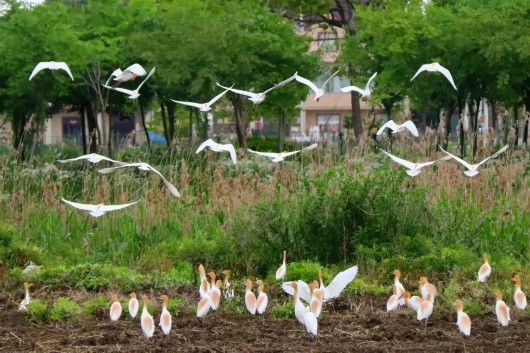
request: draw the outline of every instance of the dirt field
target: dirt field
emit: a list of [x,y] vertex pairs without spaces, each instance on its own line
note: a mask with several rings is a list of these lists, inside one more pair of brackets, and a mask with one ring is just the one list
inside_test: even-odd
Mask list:
[[[174,318],[171,334],[166,337],[158,329],[152,339],[143,338],[139,320],[125,319],[113,324],[106,317],[85,319],[75,323],[58,323],[39,325],[26,322],[25,315],[16,310],[16,297],[6,296],[0,304],[0,352],[176,352],[413,352],[530,352],[530,317],[517,318],[506,328],[498,326],[493,313],[480,317],[471,317],[473,325],[472,336],[466,339],[458,333],[455,323],[455,315],[441,316],[435,312],[425,332],[420,327],[413,316],[405,309],[401,309],[396,313],[388,314],[384,311],[386,299],[357,297],[343,298],[327,305],[326,310],[319,320],[318,337],[314,338],[308,335],[295,319],[274,319],[267,315],[263,318],[229,313],[210,313],[202,322],[190,314],[182,314]],[[69,294],[75,300],[88,294],[76,292],[66,293],[53,293],[57,296]],[[196,298],[190,295],[189,304]]]

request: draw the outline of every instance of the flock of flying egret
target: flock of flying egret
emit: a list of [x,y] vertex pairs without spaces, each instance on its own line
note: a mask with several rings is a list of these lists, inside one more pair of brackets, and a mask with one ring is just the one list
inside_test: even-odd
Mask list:
[[[311,335],[318,335],[318,318],[325,302],[339,296],[343,290],[355,277],[358,270],[356,265],[337,275],[326,288],[322,280],[322,271],[318,272],[319,280],[308,284],[301,280],[282,283],[282,289],[288,294],[293,296],[295,317]],[[421,296],[411,296],[400,282],[401,272],[396,269],[393,290],[394,294],[387,301],[387,311],[391,312],[404,305],[415,311],[419,320],[425,320],[425,328],[432,313],[437,292],[436,287],[423,276],[419,280]],[[202,263],[199,267],[200,281],[199,292],[200,300],[197,306],[197,317],[204,318],[208,312],[218,310],[222,297],[229,299],[234,297],[234,291],[229,282],[230,271],[222,271],[223,281],[219,280],[213,271],[206,274]],[[339,70],[330,76],[321,87],[296,73],[292,76],[262,92],[256,93],[217,84],[223,91],[206,103],[202,103],[174,100],[176,103],[194,107],[203,112],[211,110],[213,104],[229,91],[246,96],[256,105],[264,101],[268,92],[281,87],[295,80],[308,86],[315,94],[314,100],[318,101],[324,95],[327,82],[337,75]],[[133,64],[124,70],[116,69],[103,86],[108,89],[127,94],[130,99],[138,99],[140,89],[155,72],[154,66],[149,73],[139,64]],[[117,166],[100,169],[100,173],[105,174],[124,169],[133,168],[152,173],[159,177],[173,196],[180,197],[178,189],[156,169],[144,162],[132,163],[118,161],[96,154],[90,154],[70,159],[57,161],[63,163],[85,160],[95,164],[105,160]],[[477,176],[480,165],[506,151],[509,146],[505,146],[491,156],[476,164],[471,164],[442,149],[446,156],[438,160],[421,163],[413,163],[383,151],[388,156],[395,162],[406,167],[406,173],[413,177],[419,175],[422,168],[438,162],[453,159],[461,163],[467,170],[463,173],[469,177]],[[246,279],[244,297],[247,310],[252,315],[264,313],[267,309],[268,299],[262,280],[251,281]],[[96,205],[76,203],[62,198],[65,203],[78,209],[88,211],[91,216],[98,217],[108,212],[131,206],[140,201],[119,205]],[[236,150],[232,144],[219,144],[209,138],[198,147],[196,154],[207,148],[215,152],[229,152],[233,165],[237,163]],[[411,120],[400,125],[389,119],[376,133],[380,136],[387,127],[394,133],[410,132],[415,137],[419,136],[418,130]],[[148,297],[143,295],[143,309],[140,320],[142,329],[146,337],[152,337],[156,328],[154,320],[147,310]],[[280,162],[289,156],[317,148],[317,143],[297,151],[277,153],[248,150],[249,152],[269,158],[273,162]],[[471,323],[468,315],[464,313],[462,301],[456,299],[457,315],[457,324],[460,331],[466,335],[470,335]],[[495,311],[499,322],[506,327],[510,319],[509,308],[502,299],[502,294],[498,291]],[[40,62],[30,75],[30,80],[42,69],[63,70],[74,80],[73,76],[65,62]],[[168,297],[164,294],[159,324],[165,335],[169,334],[172,321],[171,315],[167,309]],[[449,71],[438,63],[422,65],[411,80],[415,79],[423,71],[437,71],[444,75],[456,90],[456,86]],[[341,88],[342,92],[356,91],[363,97],[370,97],[377,73],[373,73],[364,89],[354,86]],[[513,279],[516,285],[514,299],[517,307],[522,310],[526,305],[526,298],[521,289],[521,279],[517,274]],[[118,296],[114,293],[110,313],[111,320],[116,321],[122,316],[122,309]],[[478,272],[479,282],[484,282],[491,272],[491,268],[484,253],[484,263]],[[134,91],[118,87],[121,83],[133,80],[137,77],[147,75]],[[135,293],[131,293],[128,307],[131,318],[137,316],[139,304]],[[282,280],[287,272],[285,250],[282,264],[276,273],[276,280]],[[25,310],[30,301],[28,284],[24,283],[25,297],[18,309]],[[257,297],[253,290],[253,285],[257,285]],[[303,305],[302,300],[309,305]]]

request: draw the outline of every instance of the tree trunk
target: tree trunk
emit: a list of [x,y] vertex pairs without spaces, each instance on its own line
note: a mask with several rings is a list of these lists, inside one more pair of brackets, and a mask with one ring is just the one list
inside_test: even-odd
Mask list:
[[419,118],[419,125],[420,131],[425,132],[427,124],[426,121],[427,116],[426,115],[428,110],[430,99],[431,98],[427,96],[425,97],[424,98],[422,104],[422,109]]
[[195,108],[190,107],[189,110],[189,133],[188,146],[191,146],[193,142],[193,109]]
[[171,101],[167,101],[166,104],[167,109],[168,125],[168,132],[170,141],[172,142],[175,137],[175,119],[176,121],[175,114],[175,103]]
[[454,102],[448,102],[445,108],[446,112],[445,119],[445,134],[443,144],[444,151],[448,149],[448,144],[451,131],[451,119],[453,112],[456,107],[454,106]]
[[81,132],[82,142],[83,154],[86,155],[87,153],[87,145],[86,126],[86,110],[85,106],[81,106],[80,112],[81,120]]
[[460,144],[461,158],[465,158],[465,145],[464,124],[464,118],[463,111],[464,103],[465,102],[461,101],[458,103],[459,107],[459,115],[460,113],[459,126]]
[[148,147],[149,152],[151,152],[151,143],[147,128],[145,118],[145,114],[144,110],[143,105],[142,103],[139,103],[140,109],[142,126],[144,130]]
[[107,153],[108,157],[111,157],[112,153],[112,143],[113,123],[113,118],[105,110],[105,114],[103,108],[101,113],[102,117],[103,125],[105,125],[104,120],[105,115],[106,115],[108,120],[108,128]]
[[246,130],[247,126],[245,117],[244,112],[243,101],[240,95],[231,95],[230,99],[234,108],[234,112],[236,121],[236,130],[238,138],[239,146],[241,148],[244,150],[246,149]]
[[165,111],[165,107],[164,103],[162,99],[160,99],[159,104],[160,104],[162,120],[164,132],[164,134],[166,141],[167,146],[169,149],[170,145],[171,141],[170,142],[169,135],[167,125],[166,115]]
[[517,146],[518,146],[519,134],[519,128],[518,119],[519,121],[518,112],[518,106],[516,105],[512,108],[514,109],[513,118],[513,123],[515,131],[515,136],[514,147]]
[[89,134],[90,138],[90,142],[89,149],[90,153],[97,153],[97,139],[99,135],[101,141],[100,132],[97,123],[97,118],[94,111],[91,101],[87,101],[85,105]]
[[283,128],[285,120],[285,110],[282,108],[280,108],[279,113],[278,127],[277,136],[277,153],[281,153],[283,150]]
[[475,157],[477,153],[478,149],[478,116],[479,110],[480,98],[475,99],[471,100],[472,106],[471,104],[472,120],[472,133],[473,139],[472,152],[472,156]]
[[18,153],[18,158],[17,158],[19,162],[25,160],[24,149],[24,145],[23,141],[24,137],[24,129],[26,122],[26,114],[23,110],[15,109],[13,113],[13,121],[12,119],[13,124],[12,126],[14,134],[13,147]]

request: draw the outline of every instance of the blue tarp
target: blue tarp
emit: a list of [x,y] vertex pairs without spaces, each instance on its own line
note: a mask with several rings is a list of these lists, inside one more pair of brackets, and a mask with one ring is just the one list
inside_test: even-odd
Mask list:
[[151,143],[166,143],[166,141],[165,137],[162,136],[150,131],[148,131],[148,135],[150,139]]

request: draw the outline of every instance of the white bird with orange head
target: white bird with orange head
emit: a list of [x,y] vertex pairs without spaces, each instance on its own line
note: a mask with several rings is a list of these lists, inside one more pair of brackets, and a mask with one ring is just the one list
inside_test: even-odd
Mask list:
[[397,309],[399,305],[399,301],[401,298],[401,296],[398,296],[396,293],[396,287],[394,284],[392,287],[393,293],[388,299],[386,308],[387,312],[391,312],[396,310]]
[[135,292],[132,292],[130,295],[131,299],[129,300],[128,307],[129,313],[132,318],[135,318],[138,312],[139,308],[139,304],[137,298],[137,296]]
[[263,291],[264,287],[264,284],[262,280],[257,280],[256,283],[258,286],[258,294],[256,308],[257,306],[257,313],[261,315],[265,312],[268,305],[268,298],[267,294]]
[[122,312],[122,307],[120,302],[119,301],[117,294],[113,294],[112,296],[112,300],[113,302],[110,308],[110,317],[111,321],[118,321],[121,316]]
[[421,322],[421,320],[425,319],[425,330],[427,325],[428,319],[432,314],[433,310],[433,301],[431,301],[431,295],[430,293],[426,295],[426,300],[423,301],[420,306],[418,311],[417,312],[417,320]]
[[257,300],[255,295],[252,291],[252,289],[253,285],[251,280],[247,279],[245,282],[246,289],[245,290],[245,304],[248,311],[251,315],[255,315],[257,307]]
[[281,266],[277,269],[276,274],[276,280],[281,280],[285,277],[286,273],[286,250],[284,250],[283,253],[283,262]]
[[151,314],[147,311],[148,298],[145,294],[143,297],[143,308],[141,318],[141,326],[145,337],[150,338],[154,335],[155,328],[154,320]]
[[172,319],[171,315],[167,309],[167,304],[168,306],[169,299],[167,295],[163,295],[162,297],[163,301],[162,308],[162,312],[161,312],[159,325],[161,328],[164,334],[167,335],[170,333],[172,323]]
[[24,286],[25,296],[24,298],[19,305],[18,311],[25,311],[27,310],[27,306],[31,303],[30,302],[29,285],[28,282],[24,282]]
[[467,336],[469,336],[471,331],[471,321],[469,317],[463,310],[463,303],[462,301],[457,299],[454,303],[457,309],[457,321],[456,323],[458,327],[460,332]]
[[411,297],[410,293],[408,291],[404,291],[402,295],[406,306],[407,306],[416,312],[418,312],[418,311],[420,307],[423,302],[422,298],[418,296],[413,296]]
[[405,303],[403,298],[400,297],[402,297],[405,290],[404,286],[400,283],[401,273],[399,269],[395,269],[393,273],[395,277],[394,280],[394,284],[396,293],[395,294],[400,298],[398,302],[400,306],[405,304]]
[[[203,298],[207,293],[209,296],[210,290],[210,285],[207,280],[206,273],[203,265],[199,264],[198,268],[200,276],[200,282],[199,293],[201,298]],[[206,281],[206,284],[204,284],[204,281]]]
[[209,293],[210,291],[209,284],[206,278],[204,278],[201,283],[200,293],[204,293],[202,294],[201,295],[201,299],[198,304],[197,311],[196,313],[198,318],[203,317],[208,313],[211,307],[211,301]]
[[307,310],[301,302],[298,295],[298,287],[297,282],[292,281],[294,282],[289,282],[292,287],[294,291],[293,295],[293,299],[295,308],[295,316],[299,322],[300,324],[305,325],[304,317]]
[[221,298],[221,294],[220,289],[217,285],[216,282],[216,275],[214,271],[208,273],[209,276],[211,280],[210,289],[210,294],[209,292],[211,303],[211,309],[215,311],[219,307]]
[[421,295],[423,300],[428,300],[426,296],[430,295],[430,299],[428,299],[434,303],[435,297],[437,295],[437,291],[435,286],[433,284],[429,283],[427,277],[422,276],[419,280],[420,289]]
[[510,320],[510,309],[502,299],[502,294],[500,291],[496,292],[496,303],[495,310],[497,319],[499,323],[503,326],[507,326]]
[[520,275],[516,274],[512,279],[515,283],[514,302],[517,308],[521,310],[525,309],[527,305],[527,300],[526,296],[523,291],[522,293],[521,286],[521,279]]
[[324,301],[327,301],[331,299],[337,298],[348,284],[354,279],[358,272],[358,266],[354,266],[337,274],[329,285],[326,287],[323,282],[322,276],[322,272],[319,268],[320,289],[323,290],[324,296]]
[[484,262],[481,266],[478,272],[478,281],[481,282],[485,282],[487,278],[491,275],[491,267],[488,261],[487,253],[483,253],[482,256],[484,260]]
[[310,311],[318,318],[320,315],[322,307],[324,293],[323,290],[319,289],[319,285],[318,281],[314,280],[311,284],[309,284],[311,298],[310,305]]

